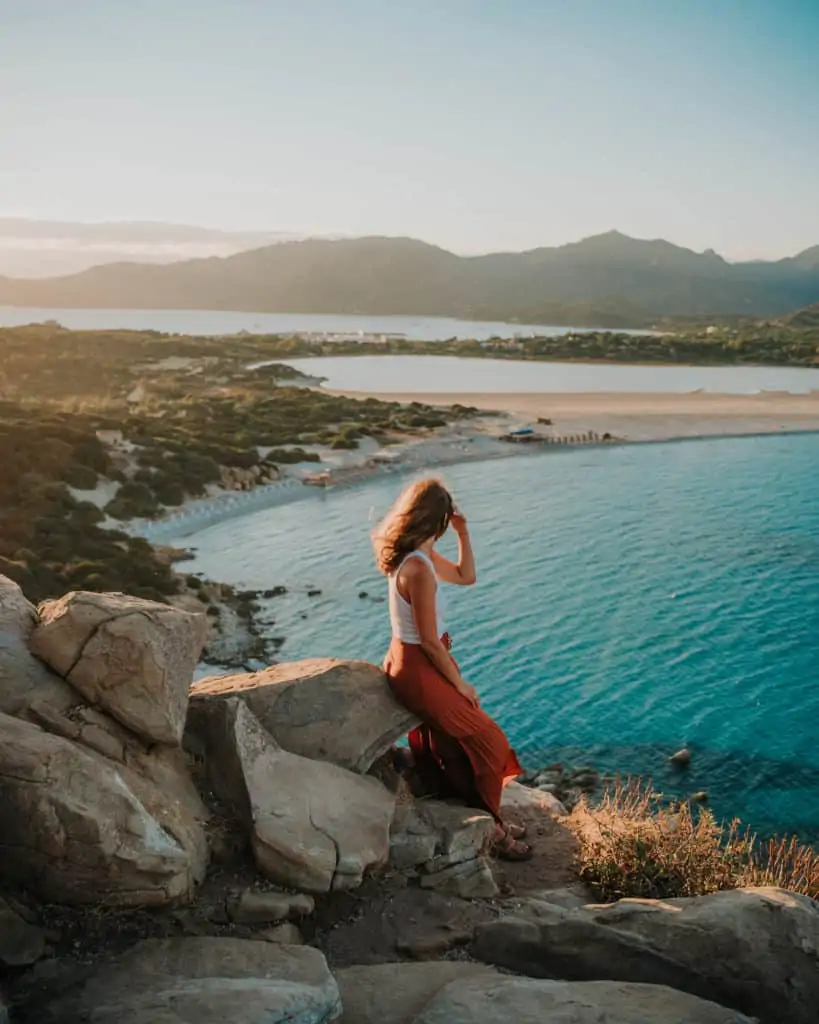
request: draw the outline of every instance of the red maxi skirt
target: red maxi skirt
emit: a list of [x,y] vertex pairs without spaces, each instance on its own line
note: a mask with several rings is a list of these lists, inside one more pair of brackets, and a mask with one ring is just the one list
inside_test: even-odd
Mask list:
[[[501,824],[500,801],[505,784],[520,775],[523,770],[503,731],[482,709],[471,704],[435,667],[420,646],[393,639],[384,663],[384,669],[395,696],[408,710],[422,720],[422,724],[408,735],[416,769],[424,780],[449,795],[458,796],[470,806],[479,807],[489,812]],[[449,638],[445,635],[444,641],[449,647]]]

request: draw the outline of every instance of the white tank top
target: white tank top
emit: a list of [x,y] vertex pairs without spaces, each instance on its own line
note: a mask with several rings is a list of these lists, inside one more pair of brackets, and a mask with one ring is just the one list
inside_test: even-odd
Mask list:
[[[430,557],[421,551],[415,551],[406,556],[396,571],[388,577],[390,617],[393,637],[409,644],[420,644],[420,638],[415,622],[411,604],[400,594],[397,584],[397,578],[401,568],[410,558],[418,558],[425,562],[435,576],[434,566]],[[443,634],[444,630],[442,615],[444,603],[441,594],[441,587],[436,584],[436,613],[439,636]]]

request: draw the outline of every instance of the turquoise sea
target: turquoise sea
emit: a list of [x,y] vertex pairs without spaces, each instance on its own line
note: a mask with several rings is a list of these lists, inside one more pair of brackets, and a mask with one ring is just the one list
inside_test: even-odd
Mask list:
[[[444,474],[471,522],[480,578],[474,589],[450,588],[447,623],[466,676],[479,689],[485,706],[505,727],[525,763],[535,765],[558,758],[651,777],[668,794],[707,789],[718,816],[739,816],[765,834],[788,829],[816,841],[819,828],[819,435],[800,435],[586,449],[457,466]],[[191,569],[255,589],[284,584],[290,593],[263,603],[268,636],[284,638],[282,660],[321,655],[380,660],[389,639],[384,582],[374,569],[368,538],[374,519],[385,512],[402,480],[389,476],[221,522],[183,539],[198,552]],[[686,743],[694,749],[693,765],[686,777],[669,770],[665,758]]]

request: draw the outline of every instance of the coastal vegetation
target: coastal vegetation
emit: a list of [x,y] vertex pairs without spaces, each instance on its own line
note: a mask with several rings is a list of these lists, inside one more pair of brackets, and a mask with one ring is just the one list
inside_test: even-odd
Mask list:
[[615,784],[597,805],[585,808],[585,820],[577,830],[580,847],[578,858],[580,874],[603,902],[627,897],[663,899],[704,895],[722,890],[758,886],[777,886],[819,899],[819,853],[793,838],[772,838],[763,844],[736,820],[720,824],[708,808],[685,802],[669,807],[648,783],[636,778]]
[[819,301],[819,261],[814,248],[778,261],[728,262],[713,251],[696,252],[661,239],[641,240],[612,231],[558,247],[543,247],[525,252],[463,257],[414,239],[374,237],[332,240],[312,239],[269,245],[220,259],[186,260],[164,266],[122,263],[95,267],[69,276],[32,280],[0,279],[0,303],[34,307],[160,308],[325,314],[446,316],[467,319],[617,328],[648,327],[660,317],[780,316],[795,308]]
[[72,332],[47,324],[0,330],[0,458],[5,479],[0,504],[0,572],[17,581],[31,600],[38,601],[70,589],[119,590],[160,601],[179,590],[179,578],[148,543],[123,532],[118,523],[137,517],[154,517],[192,497],[199,497],[240,471],[252,471],[257,482],[276,478],[280,464],[321,460],[315,447],[355,448],[365,436],[382,440],[422,432],[471,413],[457,405],[447,413],[418,404],[411,406],[336,397],[298,385],[306,382],[300,373],[281,365],[251,367],[270,353],[268,339],[169,338],[152,332]]
[[819,317],[807,310],[779,322],[740,320],[706,324],[682,323],[655,334],[636,334],[607,331],[571,332],[554,336],[494,338],[484,341],[452,338],[444,341],[415,341],[403,338],[356,340],[291,336],[270,337],[267,342],[270,358],[289,358],[337,355],[429,355],[533,361],[597,361],[601,362],[703,365],[762,365],[819,366]]

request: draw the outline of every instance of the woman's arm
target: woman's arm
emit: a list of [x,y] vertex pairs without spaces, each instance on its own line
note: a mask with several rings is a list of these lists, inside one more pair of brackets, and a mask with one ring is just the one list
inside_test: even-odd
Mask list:
[[478,703],[477,694],[473,687],[463,679],[456,663],[441,640],[438,631],[436,608],[436,583],[433,575],[426,566],[416,560],[411,560],[416,564],[406,565],[402,573],[422,649],[434,666],[459,692],[474,704]]
[[457,535],[459,551],[457,564],[432,550],[432,559],[438,578],[446,583],[466,586],[473,585],[477,580],[475,561],[466,519],[459,511],[452,515],[451,524]]

